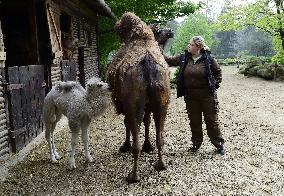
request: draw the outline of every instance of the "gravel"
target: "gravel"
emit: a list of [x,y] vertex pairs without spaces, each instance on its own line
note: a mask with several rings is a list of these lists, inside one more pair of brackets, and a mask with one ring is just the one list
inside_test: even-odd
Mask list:
[[[33,148],[22,161],[9,167],[9,175],[0,182],[0,195],[76,195],[80,194],[87,195],[283,195],[284,191],[284,109],[283,99],[284,95],[284,83],[263,80],[258,78],[248,78],[238,74],[236,67],[223,67],[224,79],[219,91],[220,111],[219,117],[225,140],[226,153],[223,157],[216,153],[205,132],[204,142],[200,150],[195,155],[189,151],[191,134],[183,99],[176,99],[175,90],[172,91],[172,96],[165,127],[165,137],[164,158],[168,167],[167,171],[157,172],[152,166],[157,158],[157,152],[150,154],[142,153],[139,160],[139,171],[141,182],[128,185],[125,179],[132,166],[132,156],[128,154],[122,154],[117,152],[125,137],[123,117],[115,114],[112,107],[102,116],[94,121],[90,128],[90,136],[91,150],[95,163],[90,164],[86,163],[83,154],[82,142],[76,155],[77,169],[72,171],[68,171],[68,164],[67,155],[70,143],[70,135],[64,118],[62,123],[66,125],[57,128],[56,141],[57,148],[63,157],[58,164],[51,164],[49,160],[47,143],[43,139],[37,144]],[[151,129],[152,144],[155,144],[154,135],[154,127],[152,122]],[[141,144],[143,141],[143,131],[141,131],[140,137]]]

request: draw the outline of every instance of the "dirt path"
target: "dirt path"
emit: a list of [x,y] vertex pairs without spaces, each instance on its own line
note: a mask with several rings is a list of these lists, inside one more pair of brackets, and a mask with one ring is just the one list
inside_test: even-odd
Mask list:
[[[219,117],[226,142],[226,156],[221,156],[216,154],[206,135],[203,145],[196,155],[189,152],[191,134],[185,110],[185,105],[182,99],[175,99],[175,92],[173,91],[171,103],[167,118],[165,130],[165,160],[168,166],[168,171],[156,172],[152,166],[157,157],[156,152],[152,154],[141,154],[139,167],[141,182],[130,186],[125,182],[124,178],[131,169],[132,159],[131,154],[122,154],[117,151],[124,140],[124,128],[122,116],[116,116],[111,108],[108,113],[93,122],[90,135],[91,151],[95,160],[94,164],[85,164],[81,146],[76,158],[78,170],[72,171],[67,170],[67,150],[69,146],[70,136],[66,127],[56,135],[56,142],[60,153],[64,158],[57,164],[51,164],[48,159],[48,152],[45,140],[37,145],[31,153],[20,163],[10,168],[9,175],[0,185],[0,195],[76,195],[80,193],[86,195],[232,195],[283,195],[284,189],[284,83],[266,81],[256,78],[247,78],[237,73],[237,69],[233,67],[223,67],[224,79],[219,94],[219,99],[221,108]],[[151,137],[154,145],[154,131],[152,126]],[[143,135],[141,132],[141,143]]]

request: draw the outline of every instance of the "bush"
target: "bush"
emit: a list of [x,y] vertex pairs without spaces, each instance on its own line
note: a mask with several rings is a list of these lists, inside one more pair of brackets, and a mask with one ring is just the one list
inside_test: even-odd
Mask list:
[[250,56],[252,57],[248,57],[246,60],[246,63],[252,66],[255,66],[259,64],[262,64],[261,60],[257,57],[253,56]]
[[251,67],[258,65],[263,65],[267,63],[271,63],[272,61],[271,57],[259,56],[258,57],[254,56],[243,56],[239,58],[240,63],[243,64],[247,64],[253,66]]
[[239,60],[240,59],[234,58],[227,58],[225,59],[217,59],[218,64],[226,66],[230,65],[234,65],[232,66],[237,65],[240,63]]
[[239,71],[237,72],[240,74],[245,74],[246,70],[245,71],[246,67],[240,67]]
[[177,80],[180,70],[180,69],[178,66],[174,74],[174,77],[171,79],[170,84],[171,88],[173,89],[177,88]]
[[284,66],[280,66],[282,67],[276,67],[276,71],[275,69],[276,73],[276,78],[280,78],[278,79],[283,80],[284,78]]
[[248,69],[247,72],[247,76],[257,76],[257,72],[259,68],[259,66],[255,66],[253,67]]
[[[274,80],[272,79],[280,80],[284,80],[284,52],[282,53],[280,52],[272,58],[270,57],[259,56],[259,57],[254,56],[242,55],[239,59],[241,66],[239,69],[238,73],[240,74],[244,74],[246,76],[257,76],[267,80]],[[225,60],[228,62],[233,61],[230,59]]]
[[223,61],[228,64],[232,64],[237,62],[237,59],[233,58],[227,58]]
[[272,59],[273,62],[275,63],[284,65],[284,51],[281,51],[276,54],[278,55],[275,55]]
[[272,80],[274,78],[274,74],[271,70],[266,68],[262,68],[262,69],[257,70],[257,76],[258,76],[267,80]]
[[272,62],[272,58],[271,57],[259,56],[259,58],[262,63],[262,64],[271,63]]

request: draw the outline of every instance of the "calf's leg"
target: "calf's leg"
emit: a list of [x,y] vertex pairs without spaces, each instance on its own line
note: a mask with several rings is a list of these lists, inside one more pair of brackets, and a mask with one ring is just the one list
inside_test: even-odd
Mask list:
[[69,125],[71,133],[71,148],[69,156],[69,165],[70,169],[74,169],[76,168],[75,159],[75,149],[77,145],[78,141],[80,126],[79,120],[75,119],[69,119]]
[[89,118],[81,120],[81,124],[82,136],[82,140],[84,147],[85,159],[86,157],[87,162],[91,163],[92,161],[93,163],[93,159],[90,153],[88,143],[88,131],[90,130],[88,130],[90,123],[90,119]]

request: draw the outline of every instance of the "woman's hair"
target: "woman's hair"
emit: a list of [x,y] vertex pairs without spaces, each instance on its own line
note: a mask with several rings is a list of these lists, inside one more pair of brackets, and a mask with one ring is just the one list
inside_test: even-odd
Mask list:
[[205,41],[203,37],[201,36],[194,36],[190,39],[201,49],[208,47],[207,46],[205,43]]

